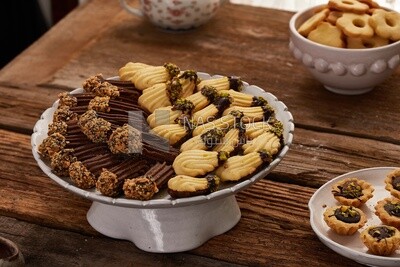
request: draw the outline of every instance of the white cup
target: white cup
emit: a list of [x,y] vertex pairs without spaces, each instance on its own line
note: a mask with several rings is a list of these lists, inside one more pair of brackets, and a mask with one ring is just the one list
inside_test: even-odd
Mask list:
[[176,30],[185,30],[197,27],[209,21],[216,13],[221,4],[227,0],[140,0],[140,8],[131,7],[125,0],[120,0],[121,6],[130,13],[142,17],[146,17],[155,25],[165,29]]

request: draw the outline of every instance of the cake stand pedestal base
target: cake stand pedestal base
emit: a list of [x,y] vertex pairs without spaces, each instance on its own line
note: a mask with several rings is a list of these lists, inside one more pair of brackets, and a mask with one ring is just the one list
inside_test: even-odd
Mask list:
[[234,194],[223,198],[209,200],[203,203],[179,207],[163,208],[134,208],[117,206],[105,204],[98,202],[93,202],[87,214],[87,220],[92,227],[99,232],[109,237],[120,239],[130,240],[139,248],[147,252],[169,253],[186,251],[198,247],[211,238],[227,231],[234,227],[240,219],[241,215],[238,204]]

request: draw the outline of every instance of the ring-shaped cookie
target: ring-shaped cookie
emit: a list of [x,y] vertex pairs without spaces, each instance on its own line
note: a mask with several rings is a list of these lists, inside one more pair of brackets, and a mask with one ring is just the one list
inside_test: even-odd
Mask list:
[[328,3],[328,7],[332,9],[341,11],[346,12],[351,12],[361,14],[365,13],[370,9],[369,5],[359,2],[361,1],[353,0],[330,0]]
[[388,11],[381,9],[376,9],[373,13],[369,20],[369,24],[373,27],[377,35],[383,38],[387,38],[393,41],[397,41],[400,40],[400,13],[392,11]]
[[371,16],[367,14],[361,14],[345,13],[336,21],[336,26],[342,30],[346,36],[353,37],[371,38],[374,34],[374,30],[369,24],[369,20]]

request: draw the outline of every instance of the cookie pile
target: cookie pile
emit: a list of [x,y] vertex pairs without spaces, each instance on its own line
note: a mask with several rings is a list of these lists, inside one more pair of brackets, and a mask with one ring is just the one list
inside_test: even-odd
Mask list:
[[307,20],[299,27],[298,32],[302,35],[310,40],[324,45],[341,48],[359,49],[380,47],[400,40],[400,13],[383,9],[373,0],[329,0],[328,4],[317,9],[312,17]]
[[283,124],[275,118],[275,112],[265,99],[240,92],[244,86],[240,78],[224,76],[205,80],[200,79],[194,70],[181,71],[175,64],[169,63],[159,66],[129,62],[119,70],[119,80],[105,79],[100,74],[89,78],[83,83],[83,93],[71,93],[65,92],[59,95],[58,104],[48,128],[47,137],[38,145],[38,152],[43,160],[47,161],[55,174],[69,178],[74,185],[82,189],[88,190],[94,189],[105,196],[144,200],[151,199],[167,186],[167,192],[174,198],[202,195],[218,190],[220,184],[238,181],[249,177],[272,161],[283,146]]
[[[393,254],[400,246],[400,198],[400,169],[397,169],[388,173],[384,181],[385,185],[385,189],[389,191],[392,196],[379,200],[375,206],[375,213],[382,222],[382,225],[373,225],[366,228],[359,234],[362,241],[372,254],[385,256]],[[341,205],[326,208],[323,214],[325,223],[335,232],[340,235],[353,235],[367,223],[368,219],[363,209],[364,204],[373,197],[374,188],[367,182],[358,178],[355,177],[342,180],[334,184],[332,188],[332,192],[334,197]]]

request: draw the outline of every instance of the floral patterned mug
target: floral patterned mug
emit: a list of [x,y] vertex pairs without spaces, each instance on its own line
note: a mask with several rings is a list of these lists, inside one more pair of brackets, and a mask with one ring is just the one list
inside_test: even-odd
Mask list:
[[154,24],[164,29],[177,30],[185,30],[197,27],[209,21],[216,13],[221,4],[228,0],[140,0],[140,8],[131,7],[125,0],[120,0],[122,7],[130,13],[142,17],[146,17]]

